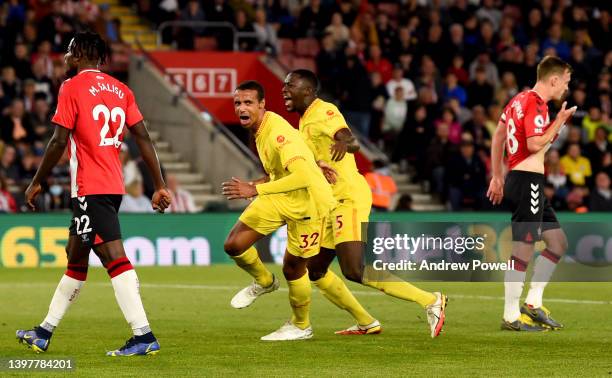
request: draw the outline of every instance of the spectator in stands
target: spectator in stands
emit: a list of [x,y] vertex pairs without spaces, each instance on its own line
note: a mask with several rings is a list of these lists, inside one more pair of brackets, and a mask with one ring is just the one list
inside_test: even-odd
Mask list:
[[50,120],[50,108],[45,95],[37,93],[35,96],[34,105],[33,109],[29,116],[29,120],[34,133],[34,139],[38,140],[46,144],[46,143],[50,138],[53,132]]
[[579,86],[571,91],[571,96],[568,100],[568,106],[577,106],[577,109],[572,118],[572,123],[579,125],[583,124],[584,117],[588,114],[587,112],[588,108],[586,102],[586,94],[585,90],[583,86]]
[[384,161],[380,160],[375,160],[373,163],[374,170],[365,174],[365,178],[369,185],[372,192],[372,207],[374,211],[380,211],[385,212],[390,210],[393,203],[394,197],[397,193],[397,187],[393,178],[391,177],[389,169]]
[[497,87],[499,84],[499,77],[498,70],[496,66],[491,60],[490,53],[487,51],[483,51],[478,54],[476,59],[471,63],[469,70],[471,80],[477,80],[477,76],[479,68],[483,70],[485,75],[485,81],[489,83],[493,88]]
[[427,112],[427,107],[418,103],[414,109],[410,109],[408,118],[398,139],[398,145],[395,151],[396,159],[400,161],[406,159],[412,163],[416,168],[416,174],[414,178],[415,182],[423,180],[426,176],[424,172],[428,144],[431,140],[434,134],[434,128],[430,118]]
[[351,37],[353,41],[357,44],[363,43],[364,44],[370,46],[374,45],[379,46],[379,40],[376,27],[373,16],[370,12],[361,12],[357,17],[351,28]]
[[321,4],[321,0],[311,0],[309,6],[304,7],[299,14],[298,23],[298,29],[299,37],[305,37],[318,38],[320,33],[329,25],[329,16],[328,9]]
[[555,210],[565,210],[567,206],[565,202],[565,196],[559,196],[557,193],[553,184],[549,182],[545,182],[543,192],[544,196],[549,202]]
[[168,210],[173,213],[194,213],[200,211],[195,204],[193,196],[187,190],[183,189],[179,186],[178,181],[174,175],[168,175],[166,179],[167,185],[172,197],[172,203]]
[[404,76],[404,69],[399,65],[397,65],[393,68],[392,77],[386,84],[386,90],[388,94],[394,94],[397,87],[403,87],[404,99],[406,101],[412,101],[417,99],[417,93],[413,82],[409,79]]
[[464,58],[460,55],[455,55],[452,60],[451,67],[449,67],[448,72],[454,74],[457,78],[458,81],[461,86],[466,87],[469,83],[469,76],[467,72],[464,67]]
[[276,55],[279,50],[277,33],[274,27],[266,21],[266,12],[261,8],[255,11],[255,21],[252,25],[257,37],[257,42],[256,49],[260,51],[265,51],[272,56]]
[[464,130],[470,133],[474,141],[477,150],[489,150],[491,145],[491,135],[488,130],[486,126],[486,115],[484,107],[477,105],[472,110],[472,116],[471,120],[464,124],[463,129]]
[[483,0],[480,7],[476,13],[476,15],[480,21],[488,21],[494,30],[498,30],[501,22],[502,16],[502,12],[495,7],[494,0]]
[[0,213],[14,213],[18,211],[17,204],[13,196],[8,190],[8,185],[7,181],[1,172],[0,174]]
[[348,26],[353,25],[356,19],[358,14],[357,10],[357,6],[353,0],[340,0],[339,3],[338,10],[342,16],[342,20],[344,24]]
[[350,31],[348,27],[343,23],[342,14],[336,11],[331,18],[331,23],[325,29],[325,34],[329,34],[331,37],[336,49],[343,49],[348,42],[350,37]]
[[144,195],[143,190],[143,186],[142,182],[136,179],[126,185],[126,193],[123,197],[119,212],[128,213],[153,213],[154,211],[152,208],[151,203],[148,197]]
[[560,162],[564,172],[568,175],[570,181],[573,185],[580,186],[586,185],[588,180],[592,174],[591,165],[589,160],[581,155],[580,145],[573,143],[568,146],[567,154],[561,158]]
[[582,123],[582,127],[586,132],[588,142],[593,141],[595,137],[595,132],[597,128],[603,127],[605,128],[602,118],[602,114],[600,108],[595,105],[591,105],[589,108],[588,113],[583,119]]
[[454,146],[449,140],[449,124],[443,123],[436,128],[436,136],[430,143],[426,152],[425,171],[428,177],[427,178],[431,185],[432,192],[444,199],[445,189],[444,181],[446,166],[455,150]]
[[496,91],[495,98],[497,103],[503,104],[507,104],[509,100],[515,96],[519,92],[518,87],[515,76],[512,72],[507,71],[502,74],[500,85]]
[[467,95],[465,89],[458,84],[458,80],[454,73],[450,72],[446,75],[446,84],[444,90],[444,96],[445,102],[452,98],[456,98],[459,102],[461,106],[465,106],[467,101]]
[[10,144],[22,142],[31,143],[34,139],[34,133],[29,119],[26,115],[23,101],[19,98],[15,98],[12,102],[7,115],[1,118],[0,119],[0,139]]
[[228,4],[227,0],[211,0],[204,3],[208,6],[205,10],[206,18],[207,21],[220,22],[232,22],[234,17],[234,11],[230,5]]
[[588,143],[585,149],[585,156],[590,160],[591,166],[593,172],[598,172],[602,169],[603,165],[603,158],[606,152],[612,152],[612,144],[608,140],[608,131],[603,127],[598,127],[595,132],[595,136],[592,142]]
[[477,105],[481,105],[487,108],[491,103],[493,98],[494,92],[494,87],[487,81],[486,72],[483,67],[477,67],[475,70],[475,74],[474,79],[469,85],[467,89],[467,98],[468,96],[467,106],[471,108]]
[[21,90],[21,83],[18,79],[16,75],[15,70],[12,66],[7,66],[2,68],[2,76],[1,81],[0,96],[2,96],[2,103],[0,104],[0,108],[2,108],[9,105],[13,99],[17,98],[17,97]]
[[315,58],[318,76],[321,84],[321,96],[334,98],[338,92],[337,83],[337,79],[341,72],[340,73],[344,58],[341,52],[337,49],[332,34],[326,33],[321,41],[321,49]]
[[375,142],[382,140],[382,123],[384,119],[384,113],[386,101],[389,97],[386,87],[382,81],[381,75],[377,72],[370,73],[371,85],[371,99],[370,113],[371,117],[369,135],[371,140]]
[[[58,85],[54,86],[52,81],[46,72],[45,64],[43,60],[39,60],[32,64],[33,78],[36,83],[36,91],[41,92],[48,96],[48,98],[51,98],[53,93],[58,93],[53,90],[56,89],[60,90]],[[54,74],[56,65],[52,65],[52,70]]]
[[19,80],[24,80],[33,76],[32,72],[31,63],[29,55],[28,48],[24,43],[19,42],[15,44],[14,52],[14,56],[11,61],[10,66],[14,68],[16,72],[16,75]]
[[396,86],[393,95],[386,103],[384,113],[384,118],[382,131],[385,149],[389,154],[393,152],[397,143],[398,137],[406,121],[408,110],[408,105],[405,99],[404,88],[401,86]]
[[546,182],[552,184],[555,190],[555,195],[561,198],[565,198],[568,193],[568,179],[566,175],[560,162],[560,156],[558,150],[554,149],[550,149],[545,158],[545,174]]
[[441,127],[441,125],[445,125],[448,129],[448,139],[452,144],[458,145],[461,141],[462,126],[456,121],[456,116],[453,111],[449,107],[445,107],[442,112],[440,117],[434,121],[434,126],[437,128]]
[[387,83],[392,78],[392,74],[393,68],[391,64],[387,59],[382,56],[382,51],[378,45],[370,45],[369,52],[369,58],[366,62],[366,68],[369,73],[376,72],[380,72],[383,82]]
[[[204,35],[205,28],[201,26],[185,26],[178,29],[176,38],[178,49],[194,50],[194,37]],[[193,22],[203,22],[207,19],[204,10],[202,9],[198,0],[189,0],[185,8],[181,11],[179,19],[180,21]]]
[[595,182],[595,187],[590,196],[589,207],[589,211],[601,211],[612,212],[612,192],[610,188],[611,183],[610,178],[605,172],[600,172],[596,175]]
[[585,199],[588,191],[585,187],[581,186],[574,186],[566,197],[567,209],[570,211],[578,213],[583,213],[588,211],[588,208],[584,204]]
[[453,211],[459,211],[467,207],[469,208],[478,209],[482,208],[485,198],[486,172],[485,166],[479,157],[475,153],[474,143],[468,139],[461,142],[459,155],[451,159],[446,171],[446,179],[449,190],[448,195],[449,195],[450,209]]
[[17,153],[15,148],[11,145],[4,145],[2,156],[0,163],[0,175],[6,180],[8,184],[12,185],[18,183],[20,180],[19,164],[17,160]]
[[371,85],[368,72],[359,59],[355,56],[349,56],[346,62],[346,66],[342,71],[342,75],[340,83],[340,87],[343,91],[341,95],[341,108],[351,128],[357,131],[362,135],[367,136],[369,135],[371,117],[370,110],[372,96]]
[[[236,11],[234,25],[238,33],[254,33],[255,31],[252,23],[248,22],[247,14],[244,10],[240,9]],[[238,36],[238,47],[240,51],[253,51],[257,43],[257,39],[250,36]]]
[[561,24],[555,23],[549,27],[548,32],[548,37],[542,42],[541,49],[541,53],[552,47],[556,53],[561,59],[565,60],[569,60],[570,54],[570,50],[569,46],[566,42],[562,40],[562,31]]

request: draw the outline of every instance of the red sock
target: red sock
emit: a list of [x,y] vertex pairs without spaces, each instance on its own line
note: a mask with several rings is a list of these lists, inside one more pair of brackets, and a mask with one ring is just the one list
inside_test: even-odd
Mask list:
[[76,264],[68,264],[67,267],[67,271],[66,269],[65,275],[80,281],[86,281],[87,273],[88,269],[88,265]]
[[126,271],[134,269],[132,265],[127,257],[122,257],[117,259],[110,262],[106,267],[108,273],[111,279],[117,276]]
[[515,256],[511,256],[511,259],[514,263],[514,270],[522,272],[525,272],[529,263],[523,260],[522,260]]

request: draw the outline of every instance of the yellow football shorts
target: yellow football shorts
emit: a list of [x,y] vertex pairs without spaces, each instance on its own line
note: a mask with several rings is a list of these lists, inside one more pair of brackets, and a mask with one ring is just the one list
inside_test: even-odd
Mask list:
[[323,240],[322,247],[329,249],[335,249],[335,246],[343,242],[356,241],[365,241],[362,236],[362,226],[369,221],[369,216],[371,208],[371,197],[363,196],[363,200],[357,201],[347,199],[339,201],[337,207],[332,211],[330,216],[326,222],[323,234]]
[[239,219],[242,223],[261,234],[268,235],[286,224],[288,237],[287,244],[287,251],[294,256],[305,258],[311,257],[319,253],[320,248],[323,237],[323,227],[325,223],[325,218],[320,218],[313,201],[297,201],[283,193],[259,196],[244,210]]

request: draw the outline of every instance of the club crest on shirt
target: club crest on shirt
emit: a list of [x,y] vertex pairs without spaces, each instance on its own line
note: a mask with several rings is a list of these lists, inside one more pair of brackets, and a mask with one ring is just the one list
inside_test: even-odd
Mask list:
[[285,141],[285,137],[282,135],[278,135],[276,139],[278,143],[283,143]]
[[334,115],[334,111],[332,110],[328,110],[326,113],[327,115],[331,117],[332,116]]

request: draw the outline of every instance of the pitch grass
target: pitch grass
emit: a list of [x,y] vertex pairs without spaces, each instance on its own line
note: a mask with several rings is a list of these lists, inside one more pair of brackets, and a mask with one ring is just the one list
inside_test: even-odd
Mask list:
[[[15,329],[34,326],[41,321],[62,271],[57,269],[17,270],[0,269],[0,358],[75,358],[76,369],[70,376],[296,376],[498,376],[609,376],[612,372],[612,303],[612,283],[552,283],[547,290],[548,298],[600,301],[596,303],[575,303],[549,302],[549,306],[566,325],[566,330],[541,334],[523,334],[499,331],[502,306],[503,285],[499,283],[421,283],[422,288],[431,290],[442,289],[450,296],[446,330],[439,339],[430,339],[423,311],[419,306],[388,297],[364,287],[350,285],[366,308],[383,323],[384,332],[377,336],[345,337],[333,335],[333,331],[352,324],[352,319],[313,290],[312,317],[315,334],[313,340],[281,343],[263,343],[258,338],[279,327],[290,316],[286,290],[263,297],[249,309],[235,310],[229,306],[230,297],[250,280],[238,268],[229,265],[204,268],[139,268],[141,290],[153,329],[163,348],[158,356],[130,358],[109,358],[104,355],[107,349],[119,347],[131,334],[118,308],[105,271],[93,268],[81,296],[65,317],[46,354],[37,355],[15,341]],[[4,370],[0,376],[15,374]],[[278,275],[279,267],[272,267]]]

